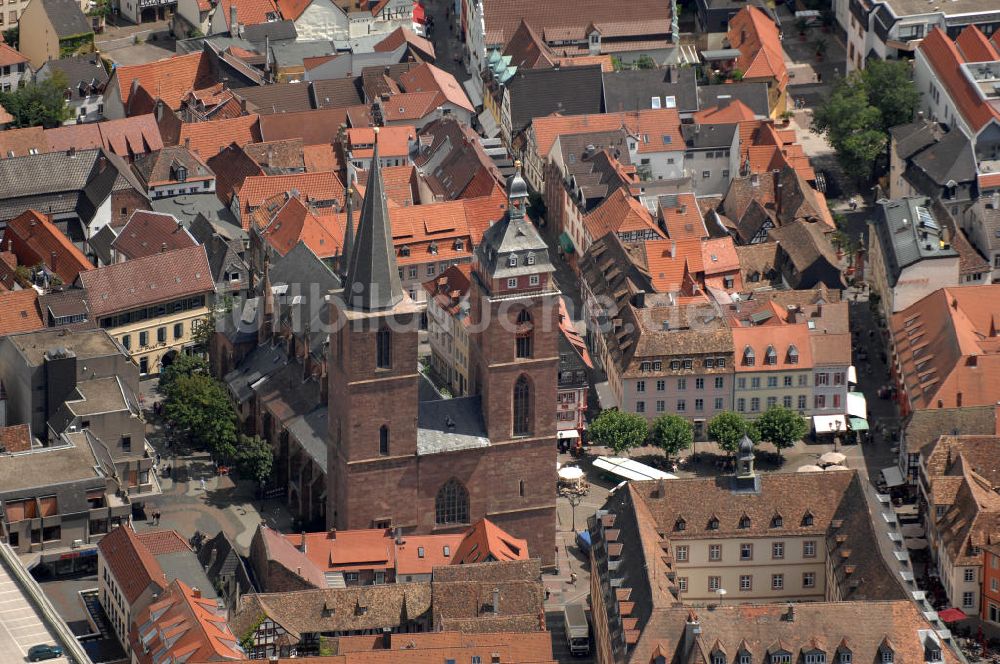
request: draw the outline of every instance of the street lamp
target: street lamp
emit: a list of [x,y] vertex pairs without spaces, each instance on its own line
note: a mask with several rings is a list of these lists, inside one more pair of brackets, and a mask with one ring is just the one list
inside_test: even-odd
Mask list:
[[834,428],[835,432],[833,443],[834,441],[834,451],[838,451],[839,435],[842,424],[840,420],[834,420]]
[[724,588],[717,588],[716,592],[718,596],[718,604],[720,608],[723,603],[724,598],[727,592]]
[[583,496],[579,494],[569,494],[567,498],[572,508],[572,530],[575,534],[576,531],[575,526],[575,512],[576,508],[582,501]]

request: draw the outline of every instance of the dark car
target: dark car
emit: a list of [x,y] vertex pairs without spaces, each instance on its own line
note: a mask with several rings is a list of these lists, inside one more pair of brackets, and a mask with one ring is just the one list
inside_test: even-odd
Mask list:
[[54,645],[42,644],[31,647],[28,651],[28,662],[37,662],[57,658],[63,656],[63,650],[60,646]]

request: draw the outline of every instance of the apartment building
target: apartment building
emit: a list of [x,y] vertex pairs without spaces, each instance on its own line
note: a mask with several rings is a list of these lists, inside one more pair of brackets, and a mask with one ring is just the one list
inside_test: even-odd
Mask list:
[[427,297],[428,338],[431,349],[431,368],[454,396],[465,396],[469,390],[469,341],[467,328],[470,322],[468,294],[471,283],[469,279],[470,267],[452,265],[445,270],[437,277],[424,283]]

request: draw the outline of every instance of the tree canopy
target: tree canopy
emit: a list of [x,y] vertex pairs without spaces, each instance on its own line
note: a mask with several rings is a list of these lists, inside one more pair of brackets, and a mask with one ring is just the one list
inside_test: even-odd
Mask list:
[[240,436],[239,444],[236,450],[235,458],[236,464],[242,476],[252,479],[258,483],[263,483],[269,478],[273,465],[274,455],[269,443],[258,436]]
[[173,427],[187,436],[191,443],[210,452],[215,461],[232,460],[236,454],[237,432],[237,419],[235,411],[223,386],[208,375],[201,373],[178,374],[168,385],[165,394],[164,414]]
[[795,411],[781,406],[771,406],[755,422],[761,440],[772,443],[779,451],[791,447],[805,436],[808,429],[807,421]]
[[691,423],[684,418],[674,414],[667,414],[656,418],[652,423],[651,432],[652,443],[663,449],[668,458],[690,447],[693,442],[693,428]]
[[173,362],[162,370],[159,381],[159,389],[163,394],[167,394],[170,389],[171,384],[180,376],[196,374],[208,374],[208,365],[206,360],[201,356],[192,354],[182,353],[175,356]]
[[709,437],[717,442],[721,449],[732,455],[736,452],[744,435],[748,435],[756,441],[758,432],[754,426],[737,413],[726,411],[716,415],[708,422],[707,431]]
[[921,96],[910,78],[910,65],[904,61],[875,61],[869,62],[864,70],[852,72],[849,76],[838,81],[831,95],[814,111],[813,130],[824,134],[836,152],[840,164],[848,174],[866,180],[871,177],[875,163],[888,144],[888,129],[911,121]]
[[642,445],[648,436],[648,423],[642,415],[615,410],[605,410],[590,424],[589,433],[592,441],[611,448],[617,453],[623,452]]
[[70,117],[71,113],[64,96],[68,84],[66,76],[61,72],[56,71],[47,79],[37,82],[33,82],[7,92],[0,92],[0,103],[13,117],[12,127],[19,128],[35,126],[50,128],[59,126]]

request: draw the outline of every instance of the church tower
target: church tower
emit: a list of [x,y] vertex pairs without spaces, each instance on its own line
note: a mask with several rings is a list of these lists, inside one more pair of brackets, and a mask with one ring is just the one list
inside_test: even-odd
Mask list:
[[549,259],[547,246],[527,216],[528,191],[519,169],[507,182],[508,210],[505,217],[488,228],[474,255],[471,301],[472,331],[470,340],[471,382],[474,391],[482,396],[483,414],[488,435],[493,444],[511,441],[552,440],[555,436],[559,326],[558,302],[560,294],[553,279],[555,269]]
[[421,306],[409,299],[402,290],[379,160],[378,130],[370,174],[354,238],[345,238],[345,246],[351,246],[342,291],[333,293],[330,299],[330,318],[327,477],[327,524],[333,529],[405,526],[416,521],[416,515],[404,513],[413,508],[399,491],[404,482],[402,469],[416,456],[418,394],[417,347]]

